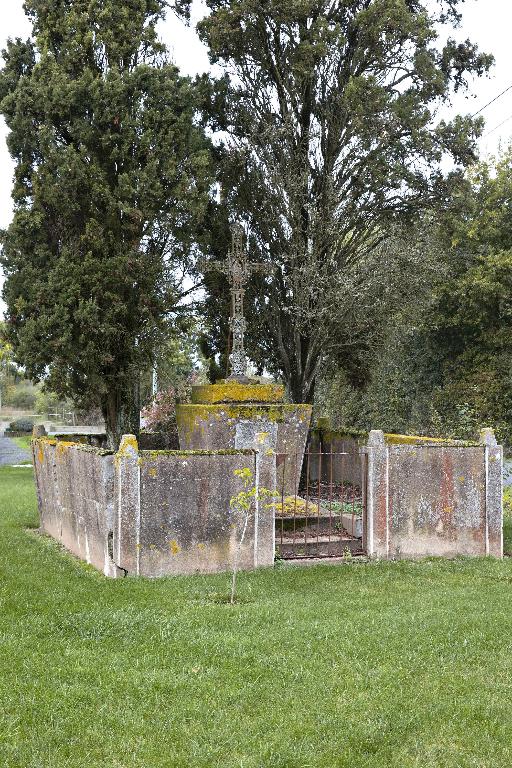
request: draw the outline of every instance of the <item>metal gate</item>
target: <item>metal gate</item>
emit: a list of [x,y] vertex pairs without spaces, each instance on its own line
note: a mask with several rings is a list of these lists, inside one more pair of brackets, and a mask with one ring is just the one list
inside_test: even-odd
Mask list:
[[277,454],[277,476],[278,498],[275,504],[276,557],[284,559],[351,557],[364,554],[366,519],[366,481],[367,455],[358,451],[353,452],[313,451],[308,447],[304,457],[285,454]]

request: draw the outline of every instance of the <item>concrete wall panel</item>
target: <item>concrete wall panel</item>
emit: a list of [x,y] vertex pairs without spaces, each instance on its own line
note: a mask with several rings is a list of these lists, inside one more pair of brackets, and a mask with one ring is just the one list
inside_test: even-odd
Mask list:
[[[235,512],[230,506],[230,499],[243,489],[243,482],[234,472],[247,468],[255,475],[255,456],[241,454],[229,455],[141,455],[141,503],[139,557],[139,574],[151,577],[180,574],[221,572],[231,569],[242,531],[244,516]],[[254,568],[254,547],[255,525],[254,513],[251,511],[239,563],[241,569]]]
[[113,501],[114,474],[113,455],[82,445],[43,439],[34,442],[33,450],[41,523],[44,532],[54,537],[71,552],[110,576],[117,576],[117,569],[112,558],[112,532],[114,516]]
[[375,431],[370,434],[368,445],[368,470],[366,546],[369,555],[385,558],[417,557],[430,556],[485,555],[502,556],[502,508],[501,483],[502,451],[495,441],[470,444],[459,441],[413,440],[401,443],[398,436],[384,436],[382,432]]

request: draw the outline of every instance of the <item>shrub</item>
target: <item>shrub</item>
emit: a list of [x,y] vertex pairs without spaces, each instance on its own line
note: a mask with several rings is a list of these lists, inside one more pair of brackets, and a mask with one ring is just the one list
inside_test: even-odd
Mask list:
[[33,428],[34,424],[33,420],[29,419],[25,419],[21,418],[14,421],[10,423],[7,432],[18,432],[31,433]]
[[37,414],[47,414],[56,411],[60,403],[60,399],[58,395],[52,392],[41,390],[37,393],[35,405]]
[[9,390],[5,400],[7,405],[9,405],[14,408],[33,410],[36,400],[36,393],[32,387],[15,387]]
[[197,378],[197,374],[192,374],[187,380],[175,386],[157,393],[150,404],[142,410],[141,415],[144,420],[145,427],[149,432],[160,431],[175,430],[176,420],[176,403],[189,401],[192,386],[196,383]]

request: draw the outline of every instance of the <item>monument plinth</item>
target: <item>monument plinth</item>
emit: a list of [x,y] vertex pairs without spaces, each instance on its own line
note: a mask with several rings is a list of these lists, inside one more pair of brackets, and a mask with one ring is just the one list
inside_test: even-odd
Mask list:
[[226,380],[213,385],[193,387],[192,404],[178,405],[176,409],[180,448],[184,450],[208,450],[239,449],[240,437],[249,426],[255,433],[276,433],[275,449],[278,474],[287,493],[295,493],[298,486],[312,410],[312,405],[284,403],[284,388],[274,384],[243,384]]
[[192,387],[192,404],[177,405],[176,412],[180,447],[184,450],[218,450],[247,448],[246,434],[266,435],[266,450],[277,454],[276,460],[278,475],[281,467],[281,482],[287,493],[296,493],[299,481],[312,410],[310,405],[284,403],[284,387],[276,384],[264,384],[250,379],[247,374],[247,358],[244,346],[244,334],[246,327],[244,312],[244,297],[247,281],[252,273],[270,274],[272,270],[268,265],[249,262],[243,242],[243,230],[239,227],[234,227],[232,245],[226,261],[201,264],[203,271],[216,269],[229,277],[232,302],[230,325],[233,336],[233,344],[230,356],[230,377],[214,384]]

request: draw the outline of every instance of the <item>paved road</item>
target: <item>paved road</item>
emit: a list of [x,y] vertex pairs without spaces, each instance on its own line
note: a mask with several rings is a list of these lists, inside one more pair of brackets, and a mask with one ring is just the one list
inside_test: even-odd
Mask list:
[[13,440],[5,437],[0,436],[0,466],[5,465],[12,465],[21,463],[30,460],[31,458],[30,454],[26,451],[19,448]]

